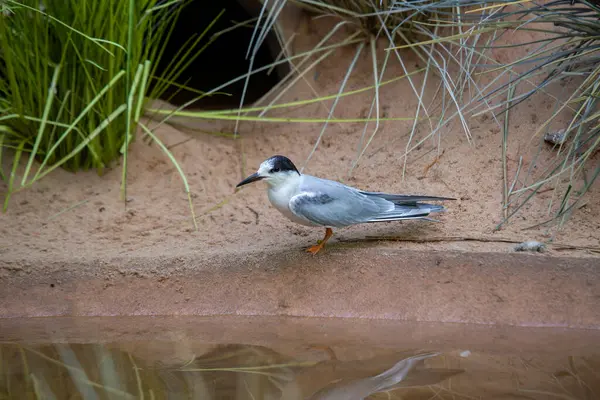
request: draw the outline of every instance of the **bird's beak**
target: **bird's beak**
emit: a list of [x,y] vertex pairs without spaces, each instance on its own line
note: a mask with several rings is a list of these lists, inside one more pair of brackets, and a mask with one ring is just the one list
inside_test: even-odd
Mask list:
[[264,179],[264,177],[259,175],[258,173],[254,173],[236,185],[236,188],[250,183]]

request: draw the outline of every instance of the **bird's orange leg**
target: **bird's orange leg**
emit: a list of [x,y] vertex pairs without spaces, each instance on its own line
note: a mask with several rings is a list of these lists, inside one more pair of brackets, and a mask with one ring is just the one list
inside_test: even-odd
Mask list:
[[333,232],[331,228],[326,228],[326,230],[324,238],[316,245],[312,246],[305,251],[312,253],[314,255],[318,253],[325,245],[328,240],[333,236]]

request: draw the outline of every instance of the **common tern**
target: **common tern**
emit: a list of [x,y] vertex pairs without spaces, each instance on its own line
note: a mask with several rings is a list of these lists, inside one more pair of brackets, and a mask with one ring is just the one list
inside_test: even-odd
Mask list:
[[269,200],[276,209],[292,221],[302,225],[316,227],[326,227],[324,239],[306,250],[314,255],[321,250],[333,234],[332,228],[340,228],[358,224],[413,219],[431,220],[427,217],[430,213],[445,211],[443,206],[424,203],[420,201],[456,200],[454,198],[427,196],[393,194],[363,191],[338,182],[300,173],[291,160],[284,156],[275,155],[262,162],[257,171],[236,185],[236,189],[250,183],[262,180],[267,183]]

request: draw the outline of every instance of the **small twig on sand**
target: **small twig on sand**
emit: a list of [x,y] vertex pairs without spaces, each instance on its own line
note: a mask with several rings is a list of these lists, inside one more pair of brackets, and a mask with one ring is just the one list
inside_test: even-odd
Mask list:
[[423,177],[424,179],[427,175],[429,171],[435,164],[439,162],[440,158],[444,155],[445,151],[445,149],[444,149],[441,154],[436,155],[436,156],[432,162],[424,167],[423,172]]
[[421,243],[438,242],[447,242],[468,241],[487,242],[510,243],[518,244],[525,240],[516,240],[504,238],[469,237],[463,236],[443,236],[439,237],[417,238],[413,237],[391,236],[368,236],[361,240],[370,241],[397,241]]
[[171,150],[176,147],[186,143],[192,140],[194,138],[190,137],[171,145],[167,146],[166,146],[168,150]]
[[254,214],[255,218],[255,224],[258,224],[259,222],[259,213],[249,206],[246,206],[246,208]]
[[540,190],[536,193],[539,194],[545,193],[551,191],[555,189],[554,187],[549,187],[542,190]]
[[[519,240],[510,239],[498,237],[478,237],[456,236],[446,236],[422,238],[395,236],[368,236],[360,241],[394,241],[420,243],[449,242],[474,241],[475,242],[502,243],[520,244],[528,240],[527,239]],[[547,243],[547,245],[558,251],[563,250],[585,250],[600,254],[600,247],[584,246],[580,246],[558,243]],[[357,240],[340,240],[340,242],[354,242]]]
[[553,245],[553,249],[558,251],[565,250],[586,250],[591,252],[600,254],[600,247],[584,246],[577,246],[557,243]]
[[57,213],[51,216],[46,220],[49,221],[50,221],[65,213],[66,212],[70,211],[88,202],[90,200],[88,199],[81,201],[73,205],[68,207],[69,208],[64,209]]

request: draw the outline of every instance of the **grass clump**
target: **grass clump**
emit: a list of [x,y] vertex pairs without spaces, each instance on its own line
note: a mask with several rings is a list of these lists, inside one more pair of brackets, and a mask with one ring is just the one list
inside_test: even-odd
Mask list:
[[419,33],[418,23],[426,21],[432,17],[432,13],[424,2],[407,3],[387,0],[376,1],[366,0],[291,0],[295,3],[318,14],[332,16],[351,21],[368,35],[376,35],[380,32],[382,24],[389,30],[398,29],[412,42],[423,36]]
[[[199,54],[198,41],[191,41],[160,77],[155,74],[157,65],[173,26],[186,0],[161,1],[157,0],[43,0],[3,0],[0,19],[0,159],[4,150],[12,149],[15,155],[11,171],[0,170],[1,178],[8,182],[8,191],[5,197],[5,211],[12,192],[29,186],[59,166],[71,171],[95,169],[101,174],[123,155],[123,174],[122,193],[126,190],[127,153],[129,145],[133,140],[147,99],[159,97],[190,61]],[[17,168],[24,157],[27,163],[24,172],[17,178]],[[35,169],[34,161],[41,163]]]
[[[528,39],[511,45],[491,43],[490,49],[532,46],[533,50],[508,64],[494,64],[493,69],[506,79],[485,92],[480,98],[494,104],[489,109],[499,114],[505,113],[536,94],[546,96],[560,86],[559,96],[549,96],[554,102],[552,115],[540,124],[532,135],[531,143],[538,143],[538,149],[529,166],[521,168],[522,156],[511,185],[504,177],[507,193],[504,200],[505,216],[498,228],[524,207],[539,192],[552,191],[553,195],[548,206],[549,219],[532,227],[557,224],[562,225],[574,211],[584,205],[583,196],[590,190],[600,174],[600,166],[597,155],[600,150],[600,67],[598,63],[600,59],[600,7],[597,3],[585,0],[574,2],[570,0],[557,0],[543,3],[524,2],[515,6],[505,1],[498,2],[491,16],[482,23],[483,27],[497,30],[501,36],[517,31],[529,31]],[[555,153],[550,163],[536,171],[536,165],[544,147]],[[566,123],[563,117],[569,114]],[[506,163],[506,153],[502,158]]]

